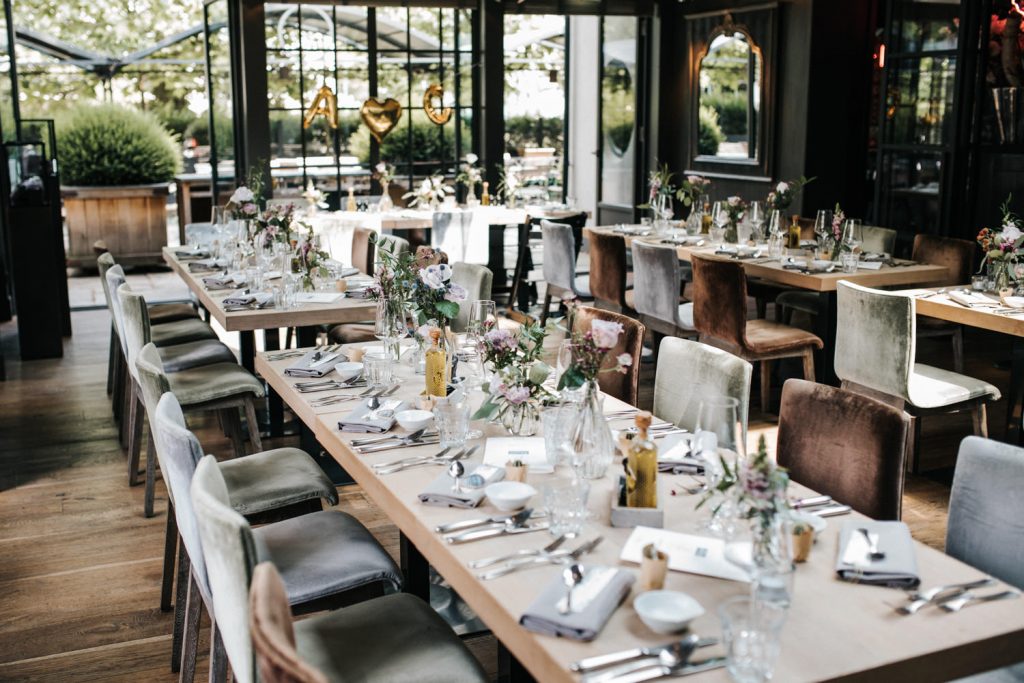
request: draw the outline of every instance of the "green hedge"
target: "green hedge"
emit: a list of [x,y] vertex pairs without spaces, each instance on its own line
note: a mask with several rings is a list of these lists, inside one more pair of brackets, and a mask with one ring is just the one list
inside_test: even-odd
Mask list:
[[98,186],[134,185],[169,182],[181,168],[180,152],[177,143],[155,116],[114,104],[79,108],[58,120],[57,127],[61,179],[65,185]]
[[727,136],[734,135],[741,136],[747,134],[747,97],[742,94],[717,94],[713,95],[706,95],[701,97],[701,105],[711,107],[718,114],[718,123],[723,133]]
[[526,147],[554,147],[556,156],[561,153],[563,128],[563,119],[559,117],[549,117],[514,116],[506,119],[505,124],[505,131],[506,151],[515,156],[523,156]]
[[[443,127],[441,136],[438,132],[438,126],[430,122],[412,121],[412,141],[410,146],[408,127],[400,125],[387,136],[380,145],[380,158],[392,164],[402,164],[409,161],[418,162],[438,162],[442,160],[451,160],[455,158],[454,119]],[[365,127],[359,125],[349,138],[347,147],[348,153],[357,157],[361,163],[368,164],[370,159],[370,135]],[[462,146],[464,150],[472,149],[472,135],[470,127],[466,122],[462,122]]]
[[715,110],[703,105],[699,107],[699,124],[698,147],[698,154],[705,155],[714,156],[717,152],[720,145],[725,139],[725,135],[718,123],[718,116]]

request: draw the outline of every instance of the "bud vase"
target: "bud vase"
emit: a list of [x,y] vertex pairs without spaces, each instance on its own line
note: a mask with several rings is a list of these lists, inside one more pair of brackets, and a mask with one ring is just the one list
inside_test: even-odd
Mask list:
[[586,383],[580,410],[580,414],[571,438],[573,456],[572,464],[579,477],[589,479],[598,479],[604,477],[613,460],[616,446],[603,411],[603,402],[596,380],[591,380]]
[[511,434],[515,436],[532,436],[537,433],[539,419],[537,408],[530,400],[520,404],[509,404],[502,416],[502,426]]

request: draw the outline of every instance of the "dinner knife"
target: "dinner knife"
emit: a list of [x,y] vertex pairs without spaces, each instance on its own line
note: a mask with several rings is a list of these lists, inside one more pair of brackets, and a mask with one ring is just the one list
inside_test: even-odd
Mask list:
[[326,355],[319,360],[312,363],[307,366],[307,369],[315,368],[325,364],[337,358],[342,354],[335,352]]
[[477,530],[468,532],[455,536],[446,537],[448,544],[459,544],[489,538],[510,535],[515,535],[528,533],[545,530],[549,528],[547,521],[533,526],[518,527],[511,529],[504,527]]
[[392,442],[365,447],[361,449],[355,449],[358,454],[368,454],[387,450],[426,445],[434,445],[440,443],[440,438],[431,438],[413,441],[403,440],[396,442]]
[[838,504],[826,507],[818,508],[809,511],[809,513],[822,517],[829,517],[842,515],[850,513],[852,509],[850,506]]
[[693,649],[716,645],[718,642],[718,638],[700,638],[696,635],[691,635],[679,642],[658,646],[626,649],[628,650],[585,658],[571,664],[570,669],[575,672],[583,674],[614,665],[646,657],[657,657],[661,652],[671,648],[679,647],[685,651],[687,647],[692,653]]
[[832,497],[827,495],[819,495],[795,500],[790,503],[790,507],[793,509],[799,509],[826,505],[832,502]]

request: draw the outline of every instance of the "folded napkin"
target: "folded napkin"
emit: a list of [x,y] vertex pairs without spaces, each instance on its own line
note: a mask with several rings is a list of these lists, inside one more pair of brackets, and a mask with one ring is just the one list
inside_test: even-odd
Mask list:
[[608,566],[587,566],[582,582],[573,589],[570,614],[560,614],[560,608],[566,604],[567,590],[560,573],[548,583],[537,598],[520,618],[520,624],[529,630],[546,635],[570,638],[576,640],[591,641],[598,635],[612,614],[628,595],[635,580],[633,573],[627,570]]
[[882,261],[859,261],[858,264],[858,269],[875,270],[880,270],[884,264]]
[[[912,537],[906,524],[893,521],[889,522],[865,520],[847,520],[841,529],[839,541],[839,551],[836,569],[838,576],[845,581],[898,588],[915,588],[920,582]],[[870,543],[861,531],[862,527],[873,537],[877,537],[877,549],[886,555],[883,559],[872,560],[869,556]]]
[[391,399],[383,400],[376,410],[378,412],[386,410],[391,411],[390,417],[374,416],[374,411],[369,406],[369,398],[361,402],[351,411],[339,420],[338,425],[340,430],[345,432],[368,433],[381,433],[389,431],[395,424],[394,414],[404,409],[403,402],[397,399]]
[[[682,434],[673,442],[664,444],[658,456],[658,468],[659,472],[675,474],[703,474],[705,470],[706,460],[699,455],[693,455],[691,441],[694,435],[688,434]],[[670,436],[665,439],[666,443],[675,438]]]
[[244,284],[245,280],[244,274],[235,272],[224,275],[202,277],[203,284],[210,290],[225,289],[234,288]]
[[342,297],[341,293],[333,292],[300,292],[295,295],[295,299],[296,303],[328,304],[333,303]]
[[294,363],[284,370],[286,376],[320,378],[332,372],[336,364],[348,360],[340,351],[327,354],[314,350],[308,352]]
[[273,294],[261,292],[250,294],[236,294],[230,295],[222,299],[222,305],[227,307],[236,306],[264,305],[273,299]]
[[504,469],[482,464],[472,465],[468,464],[462,480],[476,472],[482,475],[486,485],[471,489],[463,485],[460,493],[453,490],[454,480],[446,473],[442,473],[429,484],[418,496],[420,502],[427,505],[463,508],[473,508],[478,506],[485,496],[485,487],[488,484],[494,483],[504,478]]
[[226,259],[205,258],[189,262],[188,265],[190,272],[202,272],[219,270],[223,268],[227,265]]
[[999,306],[999,302],[995,300],[978,293],[959,290],[948,292],[947,296],[955,302],[968,307],[984,307],[988,306],[995,307]]
[[198,249],[179,249],[174,252],[176,257],[180,259],[204,259],[210,256],[209,250],[204,248],[200,248]]

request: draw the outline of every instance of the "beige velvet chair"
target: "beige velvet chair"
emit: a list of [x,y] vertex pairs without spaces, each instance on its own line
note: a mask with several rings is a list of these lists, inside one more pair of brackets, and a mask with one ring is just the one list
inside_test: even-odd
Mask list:
[[459,315],[451,322],[451,330],[457,333],[465,332],[467,328],[472,305],[475,301],[491,299],[493,279],[493,274],[489,268],[482,265],[456,262],[452,267],[452,282],[466,289],[466,299],[459,303]]
[[600,320],[621,325],[623,330],[619,337],[618,345],[609,351],[608,358],[614,358],[623,353],[628,354],[632,360],[631,364],[626,373],[610,372],[603,372],[598,375],[598,384],[602,392],[631,405],[638,405],[638,391],[645,326],[641,323],[623,314],[586,306],[578,306],[572,313],[572,333],[581,335],[590,330],[594,320]]
[[835,371],[844,386],[881,397],[909,413],[914,419],[913,429],[912,468],[916,471],[919,466],[920,419],[931,414],[970,411],[972,415],[974,434],[987,437],[986,404],[1001,397],[999,390],[988,382],[916,362],[916,302],[914,298],[895,293],[867,288],[842,280],[838,284],[837,339],[835,353]]

